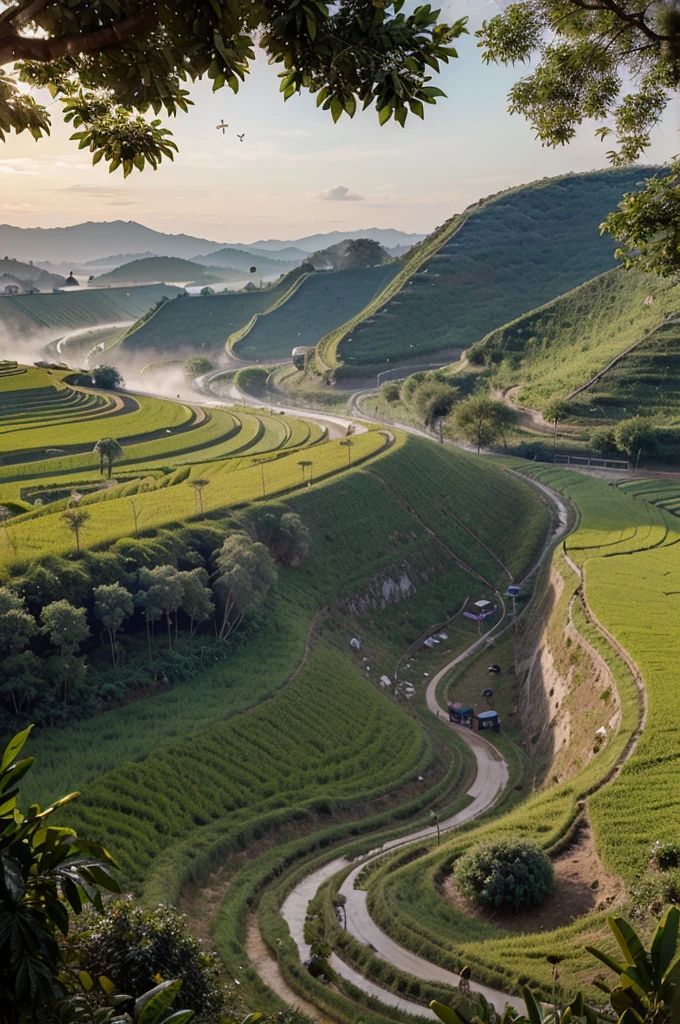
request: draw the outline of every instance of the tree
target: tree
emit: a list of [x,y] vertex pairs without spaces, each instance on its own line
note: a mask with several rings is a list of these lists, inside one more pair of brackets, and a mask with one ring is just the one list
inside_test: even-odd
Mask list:
[[591,432],[590,439],[590,446],[594,451],[603,456],[611,455],[618,452],[614,429],[608,426],[603,426],[595,429]]
[[351,462],[351,448],[353,447],[354,443],[350,437],[344,439],[339,442],[340,446],[346,447],[348,456],[348,466]]
[[131,615],[134,609],[133,595],[124,587],[117,582],[112,584],[103,584],[93,589],[95,618],[101,621],[109,636],[112,656],[112,662],[115,668],[116,662],[116,653],[115,638],[126,618]]
[[429,428],[434,428],[436,422],[443,419],[449,414],[458,393],[458,389],[444,382],[431,379],[425,381],[415,391],[412,399],[412,403],[425,424]]
[[203,489],[208,486],[210,482],[208,479],[198,478],[189,480],[190,486],[194,489],[200,513],[202,515],[204,511],[203,500]]
[[381,244],[371,239],[347,239],[312,254],[305,262],[318,271],[333,271],[357,269],[364,269],[379,265],[389,260],[389,253]]
[[41,616],[43,624],[42,632],[48,634],[50,641],[54,647],[58,648],[61,660],[64,703],[66,703],[68,693],[69,661],[76,653],[82,643],[90,634],[86,619],[86,612],[84,608],[76,608],[64,599],[52,603],[43,608]]
[[[680,20],[672,3],[651,4],[643,0],[560,0],[555,5],[542,0],[517,0],[484,24],[478,35],[485,62],[509,64],[533,62],[533,70],[514,85],[509,94],[510,111],[527,117],[541,142],[553,147],[571,142],[583,120],[610,121],[595,130],[602,139],[614,137],[617,148],[607,154],[613,164],[633,163],[651,143],[651,131],[680,86]],[[669,173],[648,177],[643,190],[625,195],[618,212],[612,213],[601,227],[622,243],[616,255],[626,263],[667,276],[680,268],[679,226],[680,192],[680,159],[670,163]]]
[[558,398],[553,398],[546,406],[543,410],[543,416],[546,421],[553,423],[553,463],[555,459],[556,449],[556,440],[558,423],[568,417],[570,410],[568,403],[563,400]]
[[168,646],[172,649],[172,617],[175,616],[175,630],[177,634],[177,613],[182,606],[184,591],[181,575],[175,567],[170,565],[160,565],[150,570],[144,569],[140,570],[139,578],[141,590],[146,592],[146,597],[138,595],[138,605],[144,609],[147,622],[147,633],[149,623],[157,621],[163,613],[166,617],[168,636]]
[[34,758],[19,758],[32,726],[11,739],[0,759],[0,861],[4,869],[0,881],[0,1019],[10,1022],[35,1019],[33,1012],[43,1003],[53,1004],[63,993],[59,980],[64,956],[64,945],[58,938],[69,933],[69,912],[80,914],[84,903],[91,902],[101,910],[101,889],[119,893],[120,888],[111,871],[118,866],[109,853],[100,845],[78,837],[71,828],[49,824],[49,816],[79,795],[74,793],[59,800],[44,812],[34,803],[26,814],[19,809],[19,783],[33,764]]
[[509,431],[515,420],[515,412],[503,403],[492,399],[485,395],[477,395],[459,403],[454,410],[454,426],[458,433],[477,446],[477,451],[500,440],[505,440]]
[[187,359],[184,364],[184,370],[186,375],[189,380],[193,380],[198,377],[214,369],[214,365],[208,358],[201,356],[195,356]]
[[105,390],[114,390],[125,385],[121,374],[115,367],[108,365],[99,365],[92,370],[91,374],[91,378],[93,386]]
[[26,611],[24,600],[5,587],[0,587],[0,651],[4,656],[17,654],[24,650],[31,638],[39,631],[34,618]]
[[551,891],[555,879],[550,859],[540,847],[526,840],[511,837],[492,840],[474,847],[456,862],[455,881],[460,893],[490,908],[510,907],[517,910],[540,905]]
[[74,534],[76,542],[76,552],[80,553],[80,532],[83,527],[89,518],[89,513],[83,509],[76,508],[74,509],[68,509],[62,514],[61,518],[66,524],[69,530]]
[[670,276],[680,271],[680,158],[670,162],[669,173],[645,178],[645,188],[639,191],[625,194],[617,212],[610,214],[603,226],[621,244],[616,253],[627,268],[634,267],[645,272],[652,272],[664,277]]
[[270,554],[283,564],[291,566],[300,566],[308,554],[311,539],[309,531],[299,515],[295,513],[283,513],[275,533],[273,542],[270,546]]
[[193,570],[180,572],[179,575],[183,590],[182,609],[190,620],[190,636],[194,635],[197,625],[210,619],[214,613],[214,609],[211,590],[208,585],[209,577],[205,569],[199,567]]
[[395,382],[387,382],[380,387],[381,395],[387,402],[392,403],[398,402],[400,400],[401,394],[399,385]]
[[277,578],[276,568],[265,546],[242,533],[235,533],[226,538],[216,558],[217,575],[213,586],[221,603],[221,618],[218,628],[218,639],[224,639],[240,626],[244,618],[254,616],[260,609]]
[[93,450],[99,457],[100,463],[100,475],[103,475],[105,465],[106,466],[108,479],[111,479],[113,463],[123,457],[124,451],[118,440],[112,437],[106,437],[97,441]]
[[[321,2],[282,6],[271,0],[259,0],[235,9],[220,0],[193,0],[189,3],[112,3],[107,0],[0,0],[0,67],[13,64],[21,81],[50,89],[76,133],[71,137],[93,154],[93,163],[106,160],[111,171],[121,167],[125,176],[147,164],[155,169],[165,156],[171,160],[176,149],[158,115],[186,111],[191,102],[187,85],[207,74],[217,91],[227,86],[236,93],[254,57],[255,42],[280,69],[281,90],[285,101],[304,89],[316,95],[318,103],[336,122],[345,111],[351,118],[359,106],[375,106],[381,125],[393,117],[403,127],[409,111],[422,118],[425,106],[444,94],[431,84],[431,73],[457,55],[450,43],[465,32],[465,18],[450,26],[437,23],[438,13],[425,4],[404,15],[401,0],[377,7],[366,2],[331,5]],[[49,132],[50,112],[19,88],[14,73],[0,76],[0,142],[9,131],[28,131],[37,139]],[[149,109],[156,117],[146,120]]]
[[215,291],[211,286],[206,286],[200,289],[200,296],[210,296],[215,295]]
[[651,455],[656,449],[658,443],[655,429],[651,421],[640,416],[636,416],[619,422],[614,431],[614,436],[617,447],[628,455],[630,459],[635,459],[636,469],[641,455]]

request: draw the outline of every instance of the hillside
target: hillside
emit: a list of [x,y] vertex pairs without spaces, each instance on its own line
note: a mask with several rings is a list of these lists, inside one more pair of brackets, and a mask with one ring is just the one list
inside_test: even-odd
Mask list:
[[[468,351],[472,361],[484,360],[495,387],[518,386],[517,398],[523,404],[538,408],[554,395],[567,396],[602,370],[618,355],[653,332],[645,343],[611,371],[618,383],[621,413],[638,407],[630,388],[636,377],[641,386],[646,373],[642,363],[658,349],[661,362],[676,328],[671,324],[661,327],[667,317],[680,314],[680,284],[617,268],[593,279],[568,293],[492,332]],[[603,409],[599,412],[603,383],[585,391],[577,402],[585,416],[590,405],[594,416],[607,416]],[[662,384],[668,404],[674,404],[672,393],[680,386],[680,382],[664,363],[662,376],[656,383]],[[607,388],[615,390],[612,377]],[[641,393],[638,400],[645,403]]]
[[36,288],[41,292],[50,292],[56,287],[63,287],[66,282],[66,276],[49,272],[39,266],[25,263],[6,257],[0,261],[0,293],[2,289],[2,279],[6,276],[20,282],[27,288]]
[[65,332],[98,325],[136,320],[145,313],[164,296],[174,297],[180,290],[171,285],[149,285],[136,288],[84,289],[51,294],[0,297],[0,333],[11,341],[15,338],[24,338],[38,334],[43,343],[60,337]]
[[406,255],[401,276],[357,318],[324,339],[318,350],[322,365],[361,375],[384,364],[459,347],[467,347],[495,328],[614,266],[614,242],[599,235],[598,225],[617,204],[623,192],[636,186],[640,170],[628,168],[543,180],[493,196],[468,208]]
[[252,252],[245,251],[228,247],[224,247],[205,256],[197,256],[191,262],[214,268],[224,267],[242,271],[249,276],[251,267],[255,264],[257,272],[254,276],[255,280],[265,276],[281,275],[298,266],[305,257],[288,260],[283,255],[280,259],[271,257],[262,253],[256,257]]
[[138,355],[144,363],[153,362],[155,353],[159,359],[184,358],[191,354],[222,353],[230,335],[245,329],[255,315],[263,312],[282,299],[295,284],[303,272],[298,268],[274,285],[248,292],[210,296],[183,296],[165,304],[150,318],[133,327],[122,343],[121,352],[131,356]]
[[147,284],[160,282],[187,285],[210,285],[227,282],[244,280],[244,272],[219,267],[201,266],[189,260],[161,256],[145,258],[128,262],[112,271],[106,273],[97,278],[97,285]]
[[264,361],[289,360],[294,346],[313,346],[328,332],[334,329],[354,315],[392,280],[399,269],[399,263],[390,263],[383,266],[371,267],[361,270],[348,270],[314,273],[307,277],[291,297],[272,311],[260,316],[248,332],[233,347],[234,354],[245,360]]

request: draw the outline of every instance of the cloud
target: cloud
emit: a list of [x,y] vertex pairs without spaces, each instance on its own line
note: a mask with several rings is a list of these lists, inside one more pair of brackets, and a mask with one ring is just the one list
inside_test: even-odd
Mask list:
[[19,213],[36,212],[40,212],[45,210],[45,207],[34,205],[28,203],[24,204],[13,204],[9,203],[5,204],[0,204],[0,211],[5,212]]
[[74,194],[90,196],[109,200],[109,205],[134,205],[139,201],[128,192],[114,187],[109,187],[101,185],[92,185],[82,184],[80,185],[74,185],[54,190],[66,194]]
[[317,195],[319,199],[325,201],[363,201],[366,197],[343,185],[337,185]]
[[37,176],[39,172],[35,165],[35,162],[30,158],[15,158],[0,160],[0,174],[15,175],[28,175]]

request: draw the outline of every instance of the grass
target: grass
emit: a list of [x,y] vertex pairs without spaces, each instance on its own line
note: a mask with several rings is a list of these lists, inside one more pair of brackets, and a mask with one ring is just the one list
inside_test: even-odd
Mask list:
[[54,338],[58,338],[66,331],[96,326],[100,324],[134,320],[141,316],[165,295],[171,297],[179,292],[174,286],[160,285],[102,289],[88,289],[58,293],[0,297],[0,324],[9,334],[22,336],[33,335],[38,331],[48,333]]
[[599,236],[598,223],[615,207],[623,192],[634,187],[640,174],[637,168],[567,176],[538,182],[501,193],[469,208],[460,218],[454,218],[406,259],[398,290],[389,288],[351,322],[321,341],[318,352],[321,363],[344,373],[365,373],[389,361],[393,363],[457,347],[468,347],[493,329],[614,266],[614,243]]
[[[676,283],[617,268],[581,285],[576,289],[492,332],[481,341],[479,346],[490,366],[493,385],[504,387],[519,384],[518,399],[521,403],[539,407],[554,395],[565,396],[587,381],[627,348],[651,334],[645,342],[572,403],[574,415],[595,424],[635,414],[649,406],[651,400],[666,415],[676,413],[678,400],[674,389],[672,368],[677,327],[673,324],[662,326],[664,319],[677,313],[680,307],[680,289]],[[657,393],[660,385],[664,395]]]
[[400,268],[397,261],[385,265],[364,269],[310,274],[284,303],[258,316],[251,329],[232,345],[233,353],[241,359],[264,361],[289,360],[294,346],[314,346],[327,333],[344,323],[361,309],[392,280]]

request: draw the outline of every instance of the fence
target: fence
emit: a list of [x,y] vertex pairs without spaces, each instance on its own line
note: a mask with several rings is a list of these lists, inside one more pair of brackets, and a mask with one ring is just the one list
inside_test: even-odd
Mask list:
[[627,471],[630,467],[629,462],[625,460],[608,459],[556,454],[554,457],[554,463],[591,467],[596,468]]

